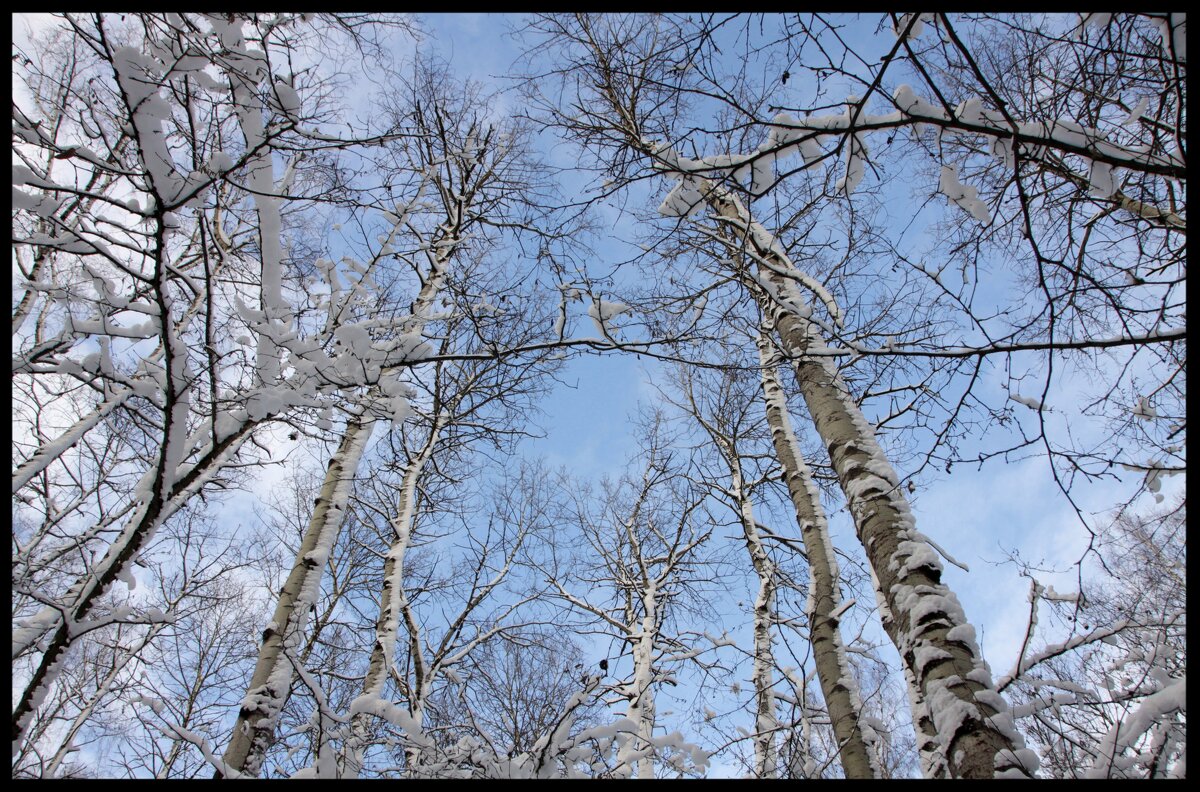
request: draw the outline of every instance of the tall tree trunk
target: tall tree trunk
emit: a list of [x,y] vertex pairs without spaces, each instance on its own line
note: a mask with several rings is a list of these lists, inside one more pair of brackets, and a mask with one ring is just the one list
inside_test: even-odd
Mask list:
[[[771,234],[755,221],[737,198],[707,180],[697,180],[712,212],[730,222],[744,248],[758,263],[758,278],[747,277],[747,286],[756,295],[763,313],[773,323],[796,374],[798,385],[818,432],[827,448],[861,540],[892,616],[884,625],[912,676],[918,700],[926,702],[951,777],[988,778],[1007,770],[1024,776],[1036,769],[1037,759],[1025,746],[978,650],[973,629],[954,593],[940,582],[942,567],[933,548],[916,529],[911,510],[899,487],[899,479],[877,442],[873,431],[828,356],[809,356],[809,350],[825,346],[804,314],[811,316],[811,308],[790,279],[779,273],[800,275]],[[764,286],[769,285],[780,299],[771,299]]]
[[[376,636],[360,696],[378,699],[382,697],[384,686],[393,662],[394,648],[398,639],[399,621],[402,615],[411,618],[407,612],[403,583],[405,553],[410,545],[416,506],[416,488],[426,464],[432,457],[440,435],[448,420],[448,413],[443,410],[436,415],[425,444],[417,456],[411,460],[402,477],[395,517],[392,521],[394,537],[385,559],[378,617],[376,623]],[[353,716],[352,735],[346,750],[346,776],[358,777],[362,768],[362,752],[366,746],[371,715],[361,712]],[[416,687],[425,689],[425,670],[415,624],[410,624],[410,634],[413,638],[411,650],[417,673]],[[423,703],[410,701],[410,713],[420,723]]]
[[633,763],[636,778],[652,779],[654,766],[652,737],[655,724],[654,675],[654,648],[657,631],[657,600],[656,581],[650,581],[640,595],[644,609],[640,632],[629,637],[634,638],[633,649],[634,672],[632,681],[624,686],[624,694],[629,703],[626,717],[634,723],[637,738],[626,736],[618,753],[618,760],[623,763]]
[[759,352],[765,409],[774,447],[795,511],[807,557],[810,576],[810,633],[817,673],[833,729],[838,741],[840,756],[846,778],[876,778],[879,772],[861,722],[861,702],[856,681],[847,659],[836,612],[841,603],[840,574],[829,535],[829,529],[816,486],[801,453],[788,415],[785,397],[776,373],[778,359],[773,353],[767,336],[768,328],[764,326],[756,340]]
[[[309,557],[311,541],[332,549],[340,532],[344,505],[374,423],[365,411],[361,416],[348,422],[337,453],[330,462],[322,488],[291,574],[279,596],[273,621],[264,632],[264,640],[250,687],[224,759],[229,768],[257,777],[260,770],[263,753],[273,740],[276,720],[289,693],[294,674],[289,662],[282,662],[283,632],[290,619],[300,619],[295,638],[287,638],[290,648],[298,641],[308,614],[308,606],[315,602],[324,570],[324,561],[314,567]],[[445,283],[447,264],[460,241],[453,230],[439,255],[430,257],[431,268],[412,306],[412,315],[403,328],[408,333],[422,333],[431,308]],[[295,607],[298,589],[291,588],[294,579],[313,591],[312,600],[297,615]],[[373,386],[366,400],[368,406],[380,392],[379,386]],[[279,707],[268,717],[261,707],[273,708],[276,702]],[[337,497],[337,508],[333,508],[329,497]]]
[[766,551],[754,517],[752,503],[746,488],[740,462],[733,468],[733,494],[738,501],[740,518],[751,562],[759,581],[759,589],[755,599],[753,622],[754,647],[753,662],[753,679],[756,700],[755,777],[774,778],[777,774],[777,760],[776,737],[778,729],[773,682],[774,658],[772,648],[772,629],[775,613],[776,569]]
[[756,712],[754,775],[760,778],[776,777],[778,758],[776,740],[778,722],[776,717],[773,672],[775,664],[772,647],[772,629],[775,617],[776,568],[765,548],[754,514],[751,493],[747,485],[736,442],[723,426],[710,424],[703,416],[691,393],[690,384],[687,390],[693,416],[707,430],[730,471],[730,486],[728,493],[735,502],[749,557],[759,583],[753,611],[752,628],[754,639],[752,676],[755,690]]
[[[927,778],[948,778],[949,770],[945,757],[939,749],[936,728],[912,671],[907,665],[902,665],[902,669],[909,701],[916,744],[922,774]],[[873,569],[869,569],[881,619],[884,629],[890,633],[889,624],[894,620]]]
[[276,722],[289,695],[295,672],[286,653],[294,652],[301,642],[310,611],[319,596],[320,582],[330,553],[340,531],[345,506],[357,468],[370,436],[374,420],[364,415],[350,421],[337,451],[329,462],[322,487],[292,569],[279,595],[273,620],[263,633],[263,641],[250,685],[223,759],[228,768],[252,777],[258,776],[265,752],[273,741]]
[[899,479],[879,448],[872,430],[828,360],[802,357],[813,342],[810,324],[778,305],[763,305],[770,311],[796,372],[798,385],[847,497],[850,511],[892,617],[883,623],[915,683],[917,702],[925,702],[930,710],[913,713],[917,723],[931,714],[951,777],[992,778],[999,762],[1013,765],[1013,751],[1022,746],[1007,714],[1007,705],[995,690],[988,667],[978,655],[973,632],[955,595],[940,580],[942,568],[932,547],[917,533],[911,511],[899,488]]

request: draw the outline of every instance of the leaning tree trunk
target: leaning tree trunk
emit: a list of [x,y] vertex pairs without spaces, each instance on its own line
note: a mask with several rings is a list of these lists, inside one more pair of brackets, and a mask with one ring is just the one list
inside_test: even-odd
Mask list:
[[[938,748],[937,733],[928,708],[920,693],[911,669],[904,665],[903,671],[912,714],[917,751],[923,775],[928,778],[947,778],[949,770],[944,757]],[[893,620],[891,613],[873,570],[871,570],[872,582],[882,622],[885,626]]]
[[[12,755],[20,750],[28,725],[63,666],[68,648],[85,632],[76,628],[151,539],[161,525],[207,485],[238,450],[258,421],[247,420],[218,438],[215,428],[211,445],[198,441],[199,434],[185,435],[191,399],[191,382],[182,335],[203,302],[197,295],[173,329],[167,322],[172,302],[164,284],[164,267],[158,266],[156,289],[163,304],[163,339],[152,355],[155,360],[162,359],[166,380],[162,441],[154,460],[137,485],[134,509],[102,557],[64,593],[62,606],[48,606],[13,629],[12,656],[14,660],[35,645],[41,656],[25,689],[14,705],[12,717]],[[59,455],[124,402],[132,390],[116,392],[47,447],[43,447],[14,472],[14,494]],[[106,525],[102,521],[89,531],[96,535]]]
[[[884,625],[914,681],[918,700],[926,703],[929,712],[915,713],[918,717],[931,715],[945,762],[951,777],[986,778],[1005,768],[1021,768],[1025,762],[1014,753],[1024,747],[1001,696],[996,692],[987,666],[978,653],[974,631],[954,593],[940,581],[942,567],[931,545],[917,532],[911,510],[899,487],[899,479],[877,443],[874,433],[829,359],[806,356],[814,340],[812,324],[786,309],[763,300],[795,369],[798,385],[817,430],[826,445],[857,530],[892,616]],[[786,290],[792,285],[770,272],[767,278]]]
[[[12,715],[12,749],[14,757],[20,749],[30,722],[67,660],[67,651],[84,631],[79,630],[80,624],[151,539],[160,526],[208,484],[238,450],[256,423],[248,420],[217,441],[200,449],[195,462],[182,464],[196,446],[179,428],[185,425],[189,404],[184,363],[168,366],[168,407],[164,412],[163,441],[154,467],[147,469],[136,489],[143,497],[99,561],[67,591],[62,608],[45,608],[13,633],[13,657],[34,644],[41,655],[23,692],[15,702]],[[53,634],[39,641],[42,635],[51,630]],[[172,356],[183,361],[176,350]]]
[[811,309],[789,276],[802,277],[771,234],[753,220],[739,200],[711,182],[692,176],[713,213],[733,227],[744,251],[759,264],[757,278],[741,272],[764,314],[775,326],[814,424],[828,451],[869,562],[875,572],[892,618],[883,624],[917,687],[912,700],[926,703],[950,777],[989,778],[998,773],[1029,774],[1037,767],[1036,755],[1025,748],[1002,696],[996,691],[988,666],[980,656],[973,629],[954,593],[940,581],[942,567],[932,547],[916,529],[912,513],[900,489],[898,477],[876,441],[874,433],[828,356],[809,355],[810,349],[825,346],[812,328]]
[[[250,777],[257,777],[266,751],[273,741],[276,723],[289,695],[295,672],[292,666],[295,651],[302,639],[311,608],[317,600],[324,569],[341,527],[343,514],[355,474],[373,428],[373,419],[360,415],[350,421],[337,451],[329,462],[322,487],[292,569],[279,595],[273,619],[264,632],[256,666],[223,760],[227,767]],[[215,777],[224,777],[219,770]]]
[[[290,576],[279,596],[274,618],[263,634],[264,638],[250,686],[224,758],[227,768],[255,777],[259,774],[265,751],[273,741],[275,725],[289,694],[295,672],[282,649],[286,646],[292,649],[300,639],[310,606],[315,602],[329,552],[340,533],[344,507],[374,423],[369,416],[370,404],[381,390],[376,384],[367,395],[365,412],[348,422],[337,453],[329,464],[324,482]],[[406,333],[422,333],[429,313],[445,282],[448,264],[460,240],[456,228],[446,232],[440,254],[431,258],[431,268],[412,306],[412,316],[403,328]],[[312,550],[318,546],[325,548],[322,562],[315,565]],[[299,591],[311,592],[303,607],[296,608]],[[214,777],[223,777],[219,768]]]
[[[444,409],[436,415],[426,442],[416,457],[409,462],[402,477],[395,516],[392,521],[394,537],[385,559],[379,611],[376,623],[376,637],[361,690],[361,697],[381,700],[386,680],[393,663],[394,648],[398,639],[399,621],[402,615],[409,619],[403,587],[404,559],[410,544],[416,508],[416,489],[425,466],[432,457],[440,435],[448,420],[448,414]],[[351,738],[347,747],[345,775],[356,778],[361,772],[371,716],[364,711],[353,715]],[[425,677],[427,670],[423,662],[415,624],[410,624],[410,633],[413,637],[412,654],[417,676],[415,687],[419,690],[427,688]],[[417,724],[422,720],[423,702],[410,702],[410,712]],[[410,761],[420,758],[410,752]]]
[[829,535],[829,529],[816,486],[801,453],[788,415],[785,397],[776,373],[777,357],[772,354],[765,325],[756,340],[759,352],[765,411],[775,450],[795,511],[807,557],[810,576],[809,619],[810,633],[817,673],[839,749],[840,757],[846,778],[876,778],[880,774],[869,742],[876,735],[863,729],[861,712],[862,702],[842,641],[837,613],[841,607],[840,574]]

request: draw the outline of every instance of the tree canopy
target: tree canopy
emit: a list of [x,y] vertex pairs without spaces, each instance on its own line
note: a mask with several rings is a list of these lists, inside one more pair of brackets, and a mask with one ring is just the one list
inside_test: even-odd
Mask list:
[[[1184,777],[1186,768],[1186,175],[1186,15],[1182,14],[550,14],[473,17],[492,50],[466,53],[447,18],[355,13],[69,13],[15,18],[13,60],[13,777],[124,777]],[[643,396],[625,424],[593,421],[608,474],[595,478],[530,451],[586,360],[636,360]],[[975,587],[995,562],[1021,581],[1022,622],[999,652],[983,638]],[[1063,515],[1049,540],[994,517],[1022,498],[1031,512]],[[949,484],[968,471],[996,482],[980,503]],[[998,483],[1017,468],[1046,478],[1036,497]],[[501,55],[512,64],[500,75],[482,65]]]

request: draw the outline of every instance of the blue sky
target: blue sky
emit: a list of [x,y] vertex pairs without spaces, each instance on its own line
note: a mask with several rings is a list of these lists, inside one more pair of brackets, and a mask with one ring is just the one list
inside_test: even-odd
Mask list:
[[[1035,457],[1007,463],[996,459],[978,471],[961,464],[951,473],[923,479],[912,502],[919,529],[971,569],[969,574],[948,563],[944,581],[957,593],[981,637],[985,655],[997,674],[1006,672],[1016,657],[1028,614],[1028,583],[1011,564],[1003,565],[1006,550],[1018,549],[1022,557],[1046,569],[1063,569],[1063,574],[1044,573],[1040,582],[1054,584],[1059,591],[1075,591],[1075,571],[1071,566],[1086,546],[1086,532],[1053,483],[1045,458]],[[543,402],[545,438],[528,443],[526,453],[541,454],[554,466],[561,464],[583,476],[618,473],[635,446],[626,421],[641,399],[653,395],[645,380],[657,364],[623,355],[574,357],[559,376],[565,383],[579,383],[576,389],[559,388]],[[517,53],[504,33],[513,17],[506,15],[465,14],[432,14],[419,17],[430,34],[420,46],[444,55],[461,75],[486,81],[488,75],[506,75]],[[1123,488],[1105,484],[1075,491],[1084,514],[1100,514],[1136,490],[1137,477],[1127,476]],[[1167,479],[1162,493],[1169,497],[1183,487],[1183,476]],[[866,20],[866,29],[849,34],[867,40],[873,36],[874,21]],[[995,369],[985,387],[1006,386],[1002,373]],[[912,213],[892,210],[897,222],[908,223]],[[909,185],[896,185],[901,203],[908,197]],[[579,324],[579,332],[587,334],[586,322]],[[1152,505],[1147,495],[1141,495],[1143,504]]]
[[[1035,457],[1009,463],[995,460],[979,471],[964,465],[921,481],[912,502],[918,528],[970,568],[969,574],[947,563],[943,580],[957,593],[978,633],[985,656],[997,676],[1007,672],[1015,660],[1028,616],[1028,584],[1011,564],[1002,564],[1007,550],[1016,548],[1025,559],[1043,568],[1064,570],[1060,574],[1043,573],[1039,579],[1063,592],[1076,590],[1075,571],[1071,565],[1086,547],[1086,533],[1053,484],[1045,459]],[[640,401],[655,398],[647,382],[659,364],[624,353],[572,357],[556,377],[563,383],[540,403],[545,414],[538,422],[545,436],[525,442],[523,454],[543,457],[553,469],[562,466],[581,477],[595,479],[603,475],[618,475],[637,446],[629,421]],[[504,34],[512,16],[480,14],[428,14],[420,17],[429,34],[419,47],[441,54],[461,76],[491,83],[491,77],[507,75],[518,51]],[[1106,485],[1079,488],[1076,493],[1084,513],[1099,514],[1135,491],[1139,476],[1127,474],[1121,486]],[[844,510],[833,516],[835,531],[845,540],[854,541]],[[621,259],[621,249],[614,243],[597,248],[598,261]],[[1183,476],[1165,479],[1163,490],[1168,499],[1183,488]],[[1006,385],[999,371],[993,371],[984,388]],[[593,335],[585,316],[576,323],[577,335]],[[268,481],[284,470],[277,468],[265,474]],[[898,220],[907,220],[902,211],[892,211]],[[412,46],[398,39],[400,52]],[[1144,493],[1140,503],[1153,505]],[[602,263],[597,273],[607,274]],[[797,425],[804,416],[794,415]]]

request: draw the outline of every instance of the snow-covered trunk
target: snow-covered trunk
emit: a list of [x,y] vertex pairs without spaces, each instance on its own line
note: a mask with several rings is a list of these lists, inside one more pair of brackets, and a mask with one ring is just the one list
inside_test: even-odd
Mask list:
[[[1014,753],[1024,747],[1010,720],[1007,704],[995,690],[989,669],[980,656],[972,628],[954,594],[940,582],[942,568],[932,547],[916,531],[911,510],[899,487],[899,479],[876,442],[874,433],[829,359],[806,357],[807,351],[821,340],[815,337],[812,324],[780,306],[763,299],[763,309],[770,314],[795,370],[798,384],[818,432],[827,447],[861,540],[893,617],[886,627],[915,683],[916,699],[927,703],[940,746],[952,777],[987,778],[1006,768],[1020,768],[1033,757]],[[768,270],[762,274],[785,294],[791,284]]]
[[[76,614],[75,620],[86,616],[96,601],[123,572],[163,523],[182,507],[231,461],[256,425],[252,421],[223,427],[216,443],[201,444],[197,439],[198,432],[186,441],[183,457],[198,457],[197,461],[173,471],[169,495],[162,500],[154,496],[163,490],[158,482],[163,470],[159,460],[154,460],[134,489],[140,495],[134,504],[118,514],[130,513],[116,539],[110,544],[103,557],[60,598],[66,607],[48,605],[36,614],[13,626],[12,659],[27,651],[47,633],[61,626],[64,612]],[[89,530],[87,536],[95,536],[110,529],[108,520],[98,523]],[[167,436],[174,436],[168,422]],[[164,440],[159,457],[165,452],[166,444]],[[27,545],[20,552],[30,552]]]
[[654,650],[657,631],[657,581],[649,581],[641,593],[643,612],[640,631],[633,635],[633,678],[624,688],[624,694],[629,703],[626,716],[633,723],[637,739],[625,737],[618,752],[618,762],[628,768],[636,768],[635,778],[654,778],[654,750],[652,740],[656,716],[654,696]]
[[344,508],[375,421],[364,414],[350,420],[337,451],[329,462],[322,487],[292,569],[280,593],[272,622],[265,630],[255,669],[223,760],[227,766],[250,777],[258,776],[265,752],[273,740],[276,723],[289,694],[295,672],[287,654],[296,650],[302,640],[310,611],[317,599],[324,570],[342,524]]
[[423,736],[424,714],[432,687],[432,669],[422,663],[422,671],[421,678],[412,691],[408,705],[408,712],[411,718],[408,737],[404,747],[406,776],[419,778],[422,766],[428,761],[426,752],[427,744]]
[[[393,655],[399,629],[399,619],[403,613],[408,622],[414,661],[418,678],[413,694],[429,691],[429,685],[424,683],[425,670],[418,640],[418,629],[405,607],[403,587],[404,557],[410,543],[416,509],[416,488],[425,466],[432,457],[441,433],[448,423],[449,413],[442,409],[435,417],[424,446],[404,472],[392,525],[396,534],[385,558],[379,613],[376,623],[376,638],[360,695],[374,699],[381,698],[385,682],[392,667]],[[459,244],[459,228],[453,227],[439,244],[440,253],[430,258],[431,268],[412,306],[412,318],[406,323],[405,333],[422,333],[438,296],[445,285],[449,263]],[[356,778],[362,770],[362,754],[368,734],[370,715],[361,712],[354,717],[345,757],[345,775]],[[418,726],[423,719],[424,697],[417,694],[409,703],[410,712]],[[420,760],[419,751],[409,753],[410,767]]]
[[[12,312],[12,336],[18,336],[26,320],[31,314],[34,306],[38,299],[38,291],[33,288],[26,288],[17,306]],[[32,265],[29,269],[28,280],[32,282],[38,281],[44,264],[51,259],[51,252],[46,248],[36,248]],[[44,220],[38,223],[39,229],[44,233],[53,233],[50,224]],[[54,160],[50,158],[46,164],[45,171],[48,177]],[[19,259],[19,253],[14,248],[14,260]]]
[[808,561],[810,575],[809,626],[815,665],[833,729],[838,741],[840,756],[846,778],[874,778],[880,775],[861,722],[861,700],[842,640],[837,613],[841,609],[840,573],[829,537],[829,528],[816,486],[800,451],[787,410],[786,399],[776,373],[777,359],[773,354],[764,327],[757,338],[761,370],[761,381],[767,420],[778,461],[792,501]]
[[773,671],[775,663],[772,648],[772,628],[775,617],[774,598],[777,583],[775,566],[767,553],[754,516],[752,502],[746,487],[740,461],[730,444],[722,444],[731,472],[731,492],[739,507],[739,516],[749,556],[759,582],[753,613],[754,652],[753,657],[753,680],[756,704],[756,726],[754,742],[755,758],[754,766],[755,777],[772,778],[777,775],[777,759],[776,736],[778,729],[775,707]]
[[[755,600],[753,625],[754,645],[753,680],[757,704],[755,750],[755,772],[757,777],[772,778],[776,776],[777,766],[776,736],[778,729],[778,722],[776,717],[773,675],[774,659],[771,646],[772,640],[771,628],[774,617],[774,596],[776,584],[769,559],[764,558],[765,564],[756,559],[755,563],[759,579],[759,589]],[[757,545],[751,549],[752,558],[762,553],[761,540],[758,536],[747,536],[748,545]]]
[[795,687],[800,693],[800,735],[799,740],[795,742],[795,749],[790,764],[791,777],[806,779],[817,777],[817,764],[812,752],[812,747],[814,739],[812,724],[812,710],[808,702],[808,678],[803,676]]
[[[362,683],[361,696],[380,699],[393,662],[394,648],[398,639],[400,617],[406,611],[403,584],[405,554],[410,545],[416,508],[417,486],[425,466],[432,457],[441,432],[447,421],[447,413],[443,411],[437,415],[422,451],[409,464],[403,473],[395,515],[391,523],[394,530],[394,538],[385,558],[379,613],[376,623],[376,636],[367,671]],[[361,712],[353,718],[352,736],[347,746],[345,775],[356,778],[362,770],[362,752],[365,747],[371,715]],[[424,665],[417,664],[417,689],[424,689]],[[414,661],[419,662],[420,646],[413,645]],[[423,712],[423,701],[417,709]],[[421,717],[414,711],[415,719]]]
[[[923,776],[927,778],[947,778],[949,772],[946,762],[946,758],[939,749],[937,736],[934,724],[912,671],[907,665],[903,665],[902,669],[909,701],[919,761]],[[879,585],[878,579],[873,569],[869,568],[881,622],[887,632],[891,632],[890,624],[894,621],[886,599]]]
[[[812,309],[786,273],[811,284],[812,279],[797,270],[770,233],[754,221],[740,201],[721,188],[705,180],[700,188],[709,207],[738,231],[738,238],[758,263],[758,277],[748,278],[747,287],[756,295],[762,311],[776,329],[818,433],[827,448],[862,543],[893,617],[886,630],[912,674],[919,700],[926,702],[951,777],[986,778],[1004,771],[1026,776],[1036,770],[1037,760],[1016,731],[1006,701],[997,693],[987,664],[981,659],[974,632],[955,594],[940,582],[942,567],[932,546],[916,531],[914,519],[895,472],[876,440],[872,429],[828,356],[809,356],[811,349],[825,346],[809,319]],[[768,297],[764,285],[769,285],[780,299]]]

